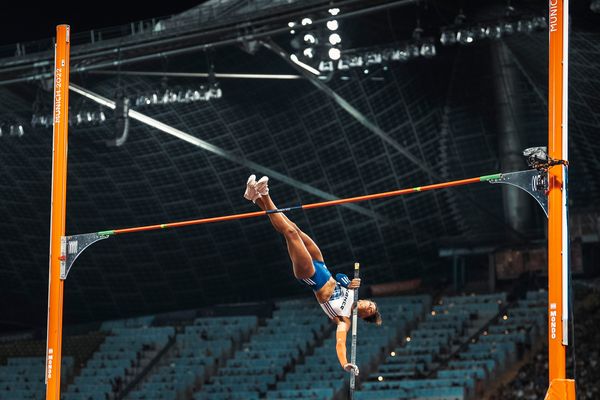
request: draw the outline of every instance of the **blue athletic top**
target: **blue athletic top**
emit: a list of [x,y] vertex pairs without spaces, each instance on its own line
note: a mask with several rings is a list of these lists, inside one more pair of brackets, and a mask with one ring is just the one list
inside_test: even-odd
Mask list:
[[[341,286],[337,281],[336,285],[330,298],[325,303],[321,303],[320,306],[329,318],[333,319],[337,317],[349,317],[351,313],[351,309],[354,299],[354,291]],[[315,292],[322,288],[329,280],[332,276],[323,261],[312,260],[316,272],[309,278],[298,280],[303,284],[309,287]]]
[[352,305],[354,301],[354,290],[347,289],[336,282],[336,286],[330,298],[324,303],[320,303],[320,306],[330,319],[334,319],[336,317],[350,317],[352,310]]

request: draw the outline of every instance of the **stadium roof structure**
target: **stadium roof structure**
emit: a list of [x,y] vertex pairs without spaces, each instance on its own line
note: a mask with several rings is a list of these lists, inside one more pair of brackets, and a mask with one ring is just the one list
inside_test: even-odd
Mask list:
[[[262,165],[289,178],[270,181],[273,198],[281,207],[324,200],[323,194],[340,198],[427,184],[500,172],[503,161],[499,150],[500,130],[504,128],[498,109],[499,76],[506,73],[496,54],[509,54],[511,72],[510,105],[523,148],[547,143],[547,30],[507,36],[500,41],[480,40],[468,45],[437,46],[437,55],[330,72],[324,83],[362,113],[397,144],[419,160],[420,166],[369,130],[322,91],[303,79],[224,79],[217,74],[249,73],[298,75],[297,71],[259,43],[269,37],[291,52],[288,20],[298,21],[305,15],[326,20],[329,1],[210,1],[179,15],[99,32],[73,35],[71,82],[111,99],[126,97],[133,101],[169,90],[186,91],[218,82],[222,96],[208,100],[145,105],[132,103],[131,107],[240,157]],[[69,277],[65,298],[65,322],[98,320],[229,302],[252,301],[297,294],[304,290],[294,280],[282,240],[263,218],[159,232],[143,233],[97,244],[81,256]],[[67,226],[68,234],[254,211],[255,207],[242,198],[245,180],[254,171],[248,166],[206,151],[132,120],[125,143],[114,147],[114,139],[121,134],[115,113],[71,92],[71,116],[83,115],[70,126]],[[318,242],[332,272],[349,270],[355,260],[362,263],[364,281],[374,284],[440,272],[439,247],[456,244],[500,246],[517,241],[543,239],[544,215],[531,200],[532,221],[525,231],[516,234],[505,221],[500,188],[484,184],[362,203],[363,212],[342,207],[291,213],[291,217]],[[32,115],[51,114],[52,97],[48,82],[52,61],[51,40],[18,47],[19,57],[0,49],[0,112],[0,252],[4,256],[0,270],[0,301],[6,305],[2,324],[7,327],[42,327],[46,324],[52,128],[32,123]],[[600,24],[588,8],[574,6],[570,64],[571,208],[584,209],[600,200],[600,141],[596,138],[600,123]],[[377,51],[410,43],[418,19],[426,37],[438,38],[443,27],[452,26],[459,7],[445,2],[380,1],[372,2],[343,1],[340,31],[355,53]],[[491,6],[474,5],[464,10],[472,26],[504,16],[504,2]],[[524,1],[524,13],[544,15],[544,1]],[[103,111],[106,120],[85,122],[86,114]],[[188,72],[210,73],[208,78],[168,76]],[[164,76],[130,74],[126,71],[153,71]],[[10,125],[24,129],[11,134]]]

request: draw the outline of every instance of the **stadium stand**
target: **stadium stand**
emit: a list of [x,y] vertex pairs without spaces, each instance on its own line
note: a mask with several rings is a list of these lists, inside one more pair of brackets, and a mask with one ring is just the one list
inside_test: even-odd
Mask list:
[[[296,360],[314,347],[329,325],[328,320],[322,314],[314,300],[293,300],[278,303],[272,317],[267,319],[265,325],[258,328],[256,332],[217,373],[201,391],[193,396],[195,400],[257,399],[264,395],[270,387],[283,377]],[[294,393],[287,393],[286,397],[293,397]]]
[[[495,361],[490,361],[489,349],[483,349],[484,344],[471,344],[466,352],[459,351],[473,336],[495,317],[506,302],[506,293],[463,296],[449,296],[441,298],[431,309],[422,322],[406,335],[401,346],[394,348],[375,372],[369,375],[369,381],[363,384],[357,398],[362,400],[373,399],[408,399],[431,398],[453,400],[460,400],[470,398],[478,391],[478,380],[488,376],[487,367],[493,368]],[[456,364],[442,368],[457,351]]]
[[149,316],[135,319],[107,322],[102,325],[102,329],[111,331],[100,347],[86,363],[62,397],[65,400],[105,400],[121,392],[126,386],[152,358],[171,341],[175,333],[173,327],[150,327],[153,317]]
[[[573,351],[568,353],[567,362],[567,376],[576,378],[578,399],[590,400],[600,398],[600,371],[597,367],[600,363],[600,353],[597,345],[600,341],[600,334],[597,328],[600,324],[600,318],[597,312],[600,306],[600,285],[594,287],[593,283],[575,281],[573,286],[574,300],[575,337],[572,343],[577,358],[573,359]],[[525,362],[513,375],[509,381],[502,384],[487,399],[494,400],[513,398],[528,400],[544,398],[548,387],[548,349],[546,344],[547,332],[542,322],[540,333],[542,340],[538,340],[539,346],[533,346],[531,357],[526,357]],[[522,308],[532,309],[541,308],[545,309],[547,302],[547,291],[530,292],[525,300],[519,302]],[[524,331],[526,340],[533,339],[531,333],[522,326],[516,327]],[[514,326],[520,324],[509,319],[505,322]]]
[[223,365],[228,357],[232,356],[236,343],[249,336],[257,327],[258,321],[257,316],[235,316],[233,317],[197,318],[192,325],[184,326],[181,331],[177,333],[173,347],[165,354],[157,365],[133,391],[128,394],[127,399],[137,400],[148,399],[178,399],[189,398],[194,388],[202,385],[204,381],[213,375],[219,365]]
[[[313,354],[307,356],[303,363],[299,363],[292,372],[288,373],[283,380],[277,383],[276,390],[272,390],[267,393],[267,399],[300,398],[330,399],[346,393],[348,377],[341,369],[335,350],[335,331],[332,330],[326,337],[322,344],[316,347]],[[377,326],[359,321],[359,335],[357,345],[360,351],[357,361],[362,374],[366,374],[381,361],[381,355],[402,337],[405,332],[419,320],[430,306],[431,300],[429,296],[408,296],[404,297],[392,297],[376,299],[380,311],[386,320],[382,326]],[[348,350],[351,338],[348,334]],[[306,391],[309,386],[311,391]]]
[[[45,384],[44,380],[45,362],[45,357],[16,357],[7,359],[6,365],[0,365],[0,399],[7,400],[40,399],[45,397]],[[67,356],[62,359],[61,379],[66,380],[73,374],[74,366],[74,357]]]
[[[272,315],[261,322],[257,316],[237,316],[198,318],[167,326],[155,326],[155,317],[149,316],[126,320],[104,322],[101,327],[103,337],[96,332],[89,337],[104,339],[94,353],[79,366],[73,357],[63,358],[63,400],[125,399],[138,400],[180,400],[192,398],[196,400],[276,400],[291,399],[340,400],[347,397],[349,375],[341,370],[335,351],[335,325],[325,317],[313,299],[278,301]],[[545,305],[547,292],[526,292],[525,298],[508,303],[506,293],[443,297],[433,305],[430,295],[421,295],[375,298],[385,321],[381,327],[359,321],[358,352],[357,362],[362,372],[354,398],[359,400],[382,399],[412,399],[461,400],[480,398],[489,384],[510,369],[538,340],[545,331]],[[44,357],[4,357],[5,365],[0,365],[0,399],[41,399],[45,389],[43,379]],[[348,351],[351,338],[348,334]]]

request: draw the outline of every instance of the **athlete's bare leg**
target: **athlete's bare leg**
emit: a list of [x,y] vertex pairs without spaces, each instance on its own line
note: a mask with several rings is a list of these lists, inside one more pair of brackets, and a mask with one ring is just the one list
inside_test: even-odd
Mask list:
[[[321,252],[319,248],[311,237],[300,229],[300,228],[283,213],[277,213],[283,216],[289,225],[296,229],[300,236],[305,246],[309,252],[313,260],[324,262],[323,257]],[[263,210],[272,209],[274,208],[267,208],[263,202],[262,198],[258,198],[256,204]],[[276,208],[272,201],[269,196],[269,199],[273,207]]]
[[[307,237],[316,249],[316,244],[305,234],[292,222],[282,213],[272,213],[267,215],[274,228],[285,237],[290,258],[292,262],[294,274],[297,279],[304,279],[312,277],[315,272],[314,266],[312,262],[313,258],[312,254],[308,249],[302,236],[303,235]],[[264,211],[277,208],[268,194],[256,200],[256,204]],[[319,256],[318,260],[323,260],[318,251]]]

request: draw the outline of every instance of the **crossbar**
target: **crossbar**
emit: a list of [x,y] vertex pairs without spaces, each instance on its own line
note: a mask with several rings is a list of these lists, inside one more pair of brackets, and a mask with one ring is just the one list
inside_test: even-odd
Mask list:
[[366,201],[415,193],[471,184],[479,182],[485,182],[499,178],[504,174],[499,173],[495,174],[434,184],[378,193],[335,200],[307,204],[265,211],[261,211],[206,218],[167,223],[127,228],[108,230],[97,232],[97,234],[104,236],[118,235],[130,233],[149,231],[195,225],[251,218],[262,216],[272,213],[285,212],[293,210],[301,209],[305,210]]

